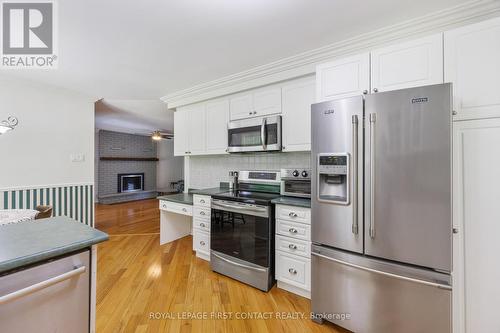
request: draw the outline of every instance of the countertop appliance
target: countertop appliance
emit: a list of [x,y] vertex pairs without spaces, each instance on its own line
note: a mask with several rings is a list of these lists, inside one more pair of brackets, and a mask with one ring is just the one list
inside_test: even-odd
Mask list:
[[[325,319],[355,332],[451,332],[451,267],[452,263],[451,146],[452,84],[440,84],[336,100],[312,105],[312,243],[312,310],[317,321]],[[345,316],[330,314],[349,314]]]
[[274,206],[270,201],[280,196],[280,171],[240,171],[238,189],[218,194],[212,196],[211,209],[211,231],[210,235],[211,259],[211,267],[213,271],[223,274],[267,292],[274,284]]
[[288,196],[306,198],[311,198],[311,169],[307,168],[293,168],[291,169],[281,169],[281,195]]
[[255,152],[281,151],[282,147],[281,122],[281,116],[271,116],[239,120],[229,122],[228,127],[228,153]]

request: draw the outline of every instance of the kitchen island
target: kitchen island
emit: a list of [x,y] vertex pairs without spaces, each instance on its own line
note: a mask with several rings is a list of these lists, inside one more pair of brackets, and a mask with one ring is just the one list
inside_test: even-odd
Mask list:
[[21,222],[0,226],[0,326],[4,332],[94,332],[95,304],[96,252],[95,245],[108,239],[108,235],[95,229],[66,217],[55,217],[45,219]]

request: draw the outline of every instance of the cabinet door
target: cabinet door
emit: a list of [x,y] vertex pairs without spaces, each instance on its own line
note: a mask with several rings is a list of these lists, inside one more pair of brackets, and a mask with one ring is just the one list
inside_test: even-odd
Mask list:
[[197,104],[192,106],[189,111],[189,130],[188,134],[189,138],[189,148],[188,150],[190,155],[204,154],[206,149],[206,119],[205,104]]
[[239,95],[234,97],[230,99],[230,119],[235,120],[253,117],[252,94],[246,94],[244,95]]
[[500,117],[500,17],[476,24],[467,26],[447,32],[444,36],[445,62],[445,82],[453,82],[454,98],[454,109],[457,113],[454,118],[458,120]]
[[378,49],[371,53],[371,81],[372,92],[393,90],[443,83],[443,38],[441,33],[427,37]]
[[227,135],[227,124],[229,120],[229,100],[223,100],[208,102],[205,107],[206,117],[206,154],[225,154],[227,149],[228,142]]
[[188,133],[188,111],[184,108],[178,108],[176,112],[174,112],[174,156],[183,156],[187,154],[188,150],[189,142],[188,143],[189,138]]
[[283,151],[287,152],[292,151],[310,151],[311,139],[311,106],[315,101],[315,78],[311,77],[306,79],[294,82],[283,86],[282,90],[283,114],[282,121]]
[[321,102],[359,95],[369,91],[370,57],[369,53],[365,53],[324,64],[318,65],[316,69],[316,101]]
[[454,193],[453,216],[454,224],[458,231],[454,236],[453,279],[454,333],[497,332],[500,325],[500,317],[497,310],[500,302],[500,266],[498,262],[500,226],[500,212],[498,205],[500,194],[500,174],[497,169],[500,162],[499,144],[500,140],[500,119],[494,119],[454,122],[454,148],[453,185]]
[[262,89],[256,90],[253,94],[253,116],[261,116],[273,114],[278,114],[282,112],[281,97],[281,87],[270,87]]

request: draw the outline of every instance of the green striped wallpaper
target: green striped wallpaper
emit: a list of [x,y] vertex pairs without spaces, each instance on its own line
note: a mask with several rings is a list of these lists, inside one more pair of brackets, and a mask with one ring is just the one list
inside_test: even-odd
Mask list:
[[0,209],[33,209],[38,205],[51,205],[53,208],[53,216],[67,216],[90,226],[94,227],[94,197],[92,184],[82,184],[78,185],[69,185],[48,187],[44,187],[0,190]]

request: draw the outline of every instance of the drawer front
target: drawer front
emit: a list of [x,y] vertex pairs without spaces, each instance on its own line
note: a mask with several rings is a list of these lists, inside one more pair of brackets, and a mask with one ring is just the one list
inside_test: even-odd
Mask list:
[[311,242],[299,240],[294,238],[276,235],[276,250],[277,250],[309,258],[310,258],[311,254]]
[[193,238],[193,249],[197,252],[202,252],[208,255],[210,252],[210,240],[209,233],[198,229],[194,229]]
[[196,205],[193,209],[193,217],[204,219],[210,221],[211,211],[212,210],[204,208],[196,207]]
[[301,223],[310,224],[311,222],[311,215],[310,208],[299,207],[283,205],[277,205],[276,212],[276,218],[279,219],[287,220]]
[[194,206],[199,206],[203,207],[210,208],[211,204],[211,198],[210,196],[198,195],[193,195],[193,200]]
[[210,220],[202,219],[203,218],[194,217],[193,220],[193,227],[204,231],[207,232],[211,231],[210,230]]
[[281,220],[277,220],[277,231],[276,231],[279,235],[286,236],[306,241],[310,241],[311,237],[310,230],[310,225],[299,223],[288,221]]
[[175,213],[180,214],[191,216],[192,216],[192,206],[190,205],[180,204],[172,202],[166,201],[160,201],[160,209]]
[[311,260],[307,258],[297,256],[282,252],[283,251],[276,251],[276,268],[277,280],[282,281],[295,286],[299,287],[308,291],[310,291],[311,281]]

